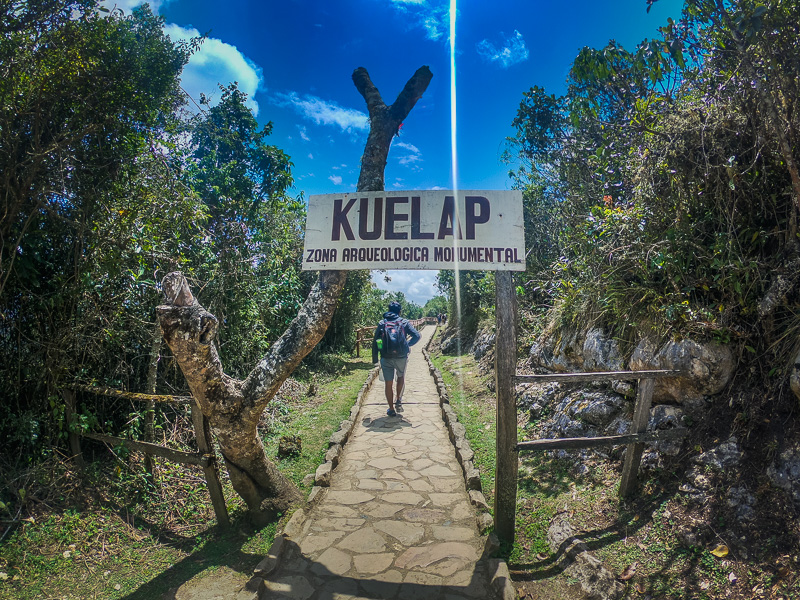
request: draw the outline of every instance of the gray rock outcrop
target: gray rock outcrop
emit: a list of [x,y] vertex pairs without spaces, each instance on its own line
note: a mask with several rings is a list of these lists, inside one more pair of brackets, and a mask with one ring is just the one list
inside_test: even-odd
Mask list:
[[475,359],[479,360],[485,356],[494,348],[496,335],[492,330],[485,329],[478,332],[472,345],[472,353]]
[[800,506],[800,444],[786,449],[780,453],[772,465],[767,468],[767,475],[773,485],[790,493],[796,505]]
[[[654,402],[680,404],[694,409],[703,406],[705,397],[717,394],[722,391],[732,378],[735,366],[731,347],[716,343],[701,343],[691,340],[669,341],[659,347],[653,340],[644,339],[636,347],[629,361],[628,368],[632,370],[665,369],[686,371],[687,377],[658,379],[654,393]],[[591,328],[584,332],[573,329],[563,329],[537,340],[531,347],[529,359],[531,365],[557,372],[586,371],[604,371],[625,370],[625,362],[617,342],[599,328]],[[619,381],[613,388],[624,396],[630,394],[630,385]],[[793,388],[800,398],[800,368],[795,368]]]
[[594,328],[589,330],[586,334],[583,346],[583,363],[585,371],[616,371],[624,369],[624,363],[617,341],[608,337],[600,328]]
[[717,394],[722,391],[732,378],[735,366],[731,347],[715,343],[701,344],[692,340],[669,341],[659,348],[653,341],[645,339],[638,344],[630,359],[630,370],[659,369],[682,370],[689,374],[685,377],[656,379],[654,394],[654,402],[670,402],[695,407],[702,404],[705,396]]

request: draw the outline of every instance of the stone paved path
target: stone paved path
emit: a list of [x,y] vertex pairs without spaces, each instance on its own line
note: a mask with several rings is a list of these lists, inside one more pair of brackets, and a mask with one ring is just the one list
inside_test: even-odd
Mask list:
[[436,389],[421,350],[436,329],[428,326],[422,330],[422,339],[412,350],[406,376],[406,391],[397,417],[387,417],[383,383],[376,379],[366,398],[353,432],[332,475],[330,487],[305,518],[285,542],[280,565],[262,587],[261,599],[324,600],[355,600],[360,598],[470,600],[495,598],[495,593],[489,581],[494,574],[491,561],[484,558],[487,538],[478,534],[475,509],[471,506],[462,474],[441,415]]

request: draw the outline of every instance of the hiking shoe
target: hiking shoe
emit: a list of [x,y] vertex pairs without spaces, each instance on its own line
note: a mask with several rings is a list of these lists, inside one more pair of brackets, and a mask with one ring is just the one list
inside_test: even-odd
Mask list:
[[389,417],[393,417],[397,415],[396,411],[393,409],[387,409],[387,414]]

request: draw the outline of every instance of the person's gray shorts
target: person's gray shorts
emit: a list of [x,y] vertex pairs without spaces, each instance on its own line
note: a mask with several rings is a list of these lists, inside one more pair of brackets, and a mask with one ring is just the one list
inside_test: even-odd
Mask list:
[[382,357],[380,361],[385,381],[392,381],[395,377],[395,372],[397,372],[397,378],[404,377],[406,368],[408,357],[398,358],[384,358]]

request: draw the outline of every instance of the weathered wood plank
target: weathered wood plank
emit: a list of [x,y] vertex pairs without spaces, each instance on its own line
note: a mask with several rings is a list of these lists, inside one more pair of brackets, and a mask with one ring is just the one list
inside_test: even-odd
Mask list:
[[677,377],[685,374],[684,371],[676,370],[644,370],[638,371],[596,372],[574,373],[561,373],[526,375],[517,375],[515,378],[516,383],[564,382],[608,381],[619,380],[637,380],[652,379],[666,377]]
[[[637,397],[633,416],[632,429],[633,433],[645,433],[649,419],[653,393],[655,383],[653,379],[643,379],[638,382]],[[625,459],[619,491],[621,497],[629,496],[634,492],[640,462],[644,447],[644,443],[638,442],[627,446]]]
[[684,428],[676,428],[672,429],[661,430],[639,433],[607,436],[572,438],[543,439],[521,442],[515,447],[519,451],[538,451],[558,449],[567,449],[584,448],[630,444],[638,442],[642,443],[656,441],[682,439],[689,431]]
[[68,385],[70,389],[82,391],[110,397],[115,397],[138,401],[149,401],[164,402],[180,404],[185,404],[193,402],[193,398],[189,396],[160,395],[130,392],[102,387],[77,384]]
[[208,464],[202,465],[212,503],[218,523],[224,527],[230,527],[230,521],[224,496],[218,473],[216,457],[212,448],[210,426],[208,420],[202,413],[197,404],[192,403],[191,414],[196,436],[196,442],[200,453],[210,458]]
[[203,466],[209,465],[210,457],[199,453],[188,453],[167,448],[154,444],[126,439],[108,435],[95,433],[84,433],[80,435],[82,437],[117,445],[122,445],[131,449],[152,454],[158,456],[183,464],[193,464]]
[[516,372],[516,301],[511,271],[497,271],[495,275],[496,295],[496,342],[495,367],[497,406],[495,508],[495,532],[502,543],[512,544],[514,539],[518,472],[518,455],[514,450],[517,443],[517,415],[514,376]]

